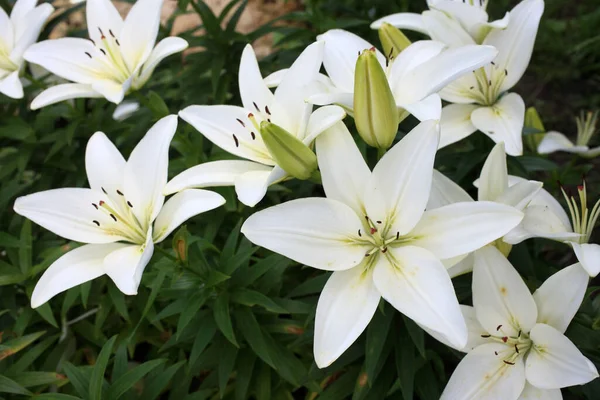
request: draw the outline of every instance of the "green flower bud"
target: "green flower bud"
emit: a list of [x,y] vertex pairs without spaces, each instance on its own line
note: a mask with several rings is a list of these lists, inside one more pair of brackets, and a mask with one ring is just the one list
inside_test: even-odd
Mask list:
[[263,140],[272,157],[279,166],[289,174],[294,177],[303,180],[309,179],[317,168],[317,158],[313,151],[301,141],[284,129],[275,124],[263,120],[260,126],[260,133]]
[[380,41],[386,57],[390,60],[397,57],[399,53],[411,44],[411,41],[404,35],[402,31],[388,23],[383,23],[383,25],[379,28],[378,32]]
[[384,150],[390,148],[397,133],[399,121],[399,113],[385,73],[378,61],[374,48],[362,52],[356,63],[354,89],[354,117],[356,126],[360,135],[367,144]]
[[525,127],[524,143],[531,151],[536,152],[538,146],[543,139],[546,131],[542,121],[535,107],[531,107],[526,110],[524,127]]

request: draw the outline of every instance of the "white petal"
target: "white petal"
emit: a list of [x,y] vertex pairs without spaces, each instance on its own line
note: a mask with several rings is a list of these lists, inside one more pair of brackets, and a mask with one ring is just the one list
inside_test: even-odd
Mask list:
[[138,245],[130,245],[114,251],[106,256],[104,260],[104,268],[105,272],[113,281],[119,290],[125,294],[130,295],[136,295],[144,269],[150,260],[153,254],[154,248],[152,241],[152,234],[150,229],[146,243],[142,246]]
[[163,240],[175,229],[190,218],[201,213],[214,209],[225,203],[225,199],[220,195],[212,191],[197,189],[187,189],[176,194],[165,203],[157,217],[154,224],[154,242],[158,243]]
[[460,305],[460,308],[466,323],[468,332],[468,337],[467,344],[462,348],[456,348],[442,335],[436,332],[422,326],[419,326],[437,340],[446,345],[460,351],[468,352],[482,344],[488,343],[490,339],[482,338],[488,333],[481,326],[478,321],[473,307],[471,306]]
[[32,110],[36,110],[46,106],[66,100],[77,98],[99,98],[103,96],[92,88],[91,85],[83,84],[70,83],[68,84],[61,84],[48,88],[38,95],[32,102],[30,106]]
[[262,170],[253,170],[242,174],[234,178],[235,190],[239,200],[248,207],[253,207],[265,197],[268,187],[273,184],[281,181],[287,177],[287,173],[279,167],[275,166],[266,171]]
[[563,398],[560,389],[540,389],[534,386],[527,382],[523,391],[519,396],[518,400],[563,400]]
[[447,104],[442,110],[440,123],[441,127],[440,142],[439,148],[442,148],[446,146],[459,141],[467,137],[476,131],[478,129],[471,123],[471,113],[480,106],[469,104]]
[[111,79],[103,79],[92,82],[92,89],[99,93],[103,96],[109,101],[113,103],[118,104],[124,99],[125,93],[127,89],[125,84],[121,84],[116,82]]
[[23,87],[19,77],[19,72],[18,70],[11,73],[3,79],[0,79],[0,93],[12,98],[17,99],[23,98]]
[[[104,197],[103,193],[89,189],[77,188],[64,188],[40,192],[17,198],[14,205],[14,211],[58,235],[70,240],[87,243],[110,243],[123,239],[122,237],[107,233],[101,228],[113,221],[104,213],[97,210],[91,203],[97,203]],[[99,222],[99,226],[95,225],[94,220]]]
[[435,3],[431,8],[437,10],[442,11],[458,22],[461,27],[466,31],[471,32],[472,28],[480,24],[485,24],[488,20],[488,16],[484,9],[470,4],[456,1],[440,1]]
[[[448,259],[442,260],[442,262],[446,268],[449,275],[452,278],[471,272],[472,272],[474,263],[474,253],[470,253],[463,258],[459,257]],[[458,263],[453,261],[459,258]]]
[[134,81],[132,85],[134,89],[138,89],[144,85],[150,77],[159,63],[164,59],[169,56],[182,51],[188,47],[188,42],[181,38],[177,37],[168,37],[161,40],[152,51],[143,66],[138,77]]
[[451,16],[443,12],[435,10],[430,10],[422,13],[423,22],[431,38],[434,40],[442,42],[450,46],[454,46],[458,47],[462,46],[475,44],[475,42],[468,32],[464,29],[458,21]]
[[543,185],[541,182],[533,181],[527,181],[525,182],[521,182],[508,188],[505,192],[496,199],[496,202],[514,207],[518,210],[523,211],[525,208],[537,194],[541,189]]
[[516,400],[525,386],[524,364],[522,358],[517,359],[515,365],[505,364],[503,360],[507,357],[510,350],[506,345],[495,343],[490,343],[479,346],[465,356],[453,373],[441,396],[440,400]]
[[323,132],[342,120],[346,115],[345,111],[340,106],[326,106],[318,109],[311,114],[308,123],[306,131],[306,137],[302,139],[304,144],[309,145]]
[[450,258],[476,250],[501,237],[518,225],[524,215],[513,207],[491,202],[470,201],[451,204],[425,212],[417,225],[410,232],[409,236],[414,238],[410,244],[426,248],[441,259]]
[[113,243],[109,244],[100,244],[84,245],[66,253],[49,266],[37,283],[32,294],[31,301],[32,308],[36,308],[42,305],[56,295],[64,291],[88,281],[96,278],[104,274],[103,261],[108,254],[127,245],[119,243]]
[[358,233],[362,226],[362,222],[351,208],[336,200],[320,198],[305,198],[291,201],[271,207],[253,214],[245,222],[241,230],[249,240],[256,244],[283,255],[298,262],[315,268],[327,270],[343,270],[351,268],[363,261],[366,252],[372,245],[360,244]]
[[[328,75],[340,91],[350,93],[354,93],[354,78],[356,61],[360,52],[375,46],[356,35],[347,31],[338,29],[333,29],[317,37],[317,40],[325,42],[323,57],[323,65]],[[385,57],[376,49],[376,56],[382,66],[385,66]]]
[[398,13],[396,14],[392,14],[382,18],[375,21],[370,25],[371,29],[379,29],[384,23],[388,23],[391,25],[401,29],[406,29],[418,32],[425,34],[429,34],[427,30],[423,23],[421,14],[411,13]]
[[577,240],[581,235],[572,232],[569,226],[565,226],[559,217],[553,213],[551,208],[547,206],[533,204],[539,196],[540,192],[545,191],[541,189],[536,196],[524,210],[524,218],[520,225],[504,236],[503,240],[507,243],[512,244],[517,244],[529,238],[536,237],[541,237],[559,241]]
[[373,274],[375,285],[383,298],[408,317],[424,327],[441,335],[455,348],[461,348],[466,345],[468,336],[466,325],[457,300],[451,280],[441,262],[432,254],[426,250],[415,246],[404,246],[397,248],[388,248],[387,252],[380,255]]
[[195,188],[228,186],[233,186],[237,177],[245,173],[253,171],[270,172],[274,168],[250,161],[234,160],[220,160],[197,165],[182,172],[169,181],[164,190],[164,194],[167,195],[186,189]]
[[489,154],[482,168],[478,183],[478,200],[483,201],[494,201],[504,193],[508,188],[508,175],[505,148],[504,143],[502,142],[496,144]]
[[318,162],[320,168],[323,187],[327,198],[340,201],[353,209],[357,215],[364,215],[365,211],[363,200],[364,193],[371,173],[351,135],[344,123],[339,122],[325,132],[317,139],[316,146]]
[[506,153],[512,156],[517,156],[522,155],[523,150],[522,137],[522,132],[524,123],[525,107],[523,100],[517,93],[510,93],[505,95],[492,106],[479,108],[472,113],[471,118],[473,125],[488,136],[497,143],[504,142],[506,147]]
[[353,109],[353,93],[334,92],[330,93],[320,93],[310,96],[307,101],[315,105],[324,105],[335,104],[343,107],[346,111],[351,113]]
[[125,20],[119,35],[120,45],[121,50],[124,60],[130,71],[135,71],[147,60],[151,53],[155,43],[160,23],[160,16],[163,0],[137,0],[130,10]]
[[23,60],[23,54],[30,46],[36,42],[41,31],[47,20],[55,9],[49,4],[46,3],[39,6],[26,14],[26,21],[20,21],[14,24],[15,28],[15,44],[10,54],[10,58],[13,63],[20,65]]
[[409,72],[403,79],[397,82],[393,82],[393,88],[395,97],[397,104],[410,104],[423,99],[429,95],[435,93],[454,80],[462,75],[469,73],[493,60],[497,53],[496,49],[490,46],[467,45],[461,47],[448,49],[435,56]]
[[91,84],[102,76],[106,75],[107,67],[101,60],[102,54],[94,45],[90,40],[78,38],[58,38],[60,39],[48,40],[37,43],[28,48],[24,55],[25,59],[30,62],[40,65],[49,71],[65,79],[78,83]]
[[442,99],[451,103],[464,104],[478,103],[478,97],[476,89],[478,85],[477,79],[474,73],[468,73],[459,77],[440,90],[439,93]]
[[373,284],[372,269],[366,269],[361,265],[347,270],[334,272],[328,280],[321,294],[317,305],[315,321],[314,354],[316,363],[319,368],[325,368],[335,361],[360,335],[365,329],[376,311],[381,296]]
[[170,143],[177,128],[177,116],[171,115],[163,118],[154,124],[133,150],[126,164],[124,171],[124,190],[134,207],[131,209],[143,227],[148,227],[158,214],[164,202],[163,190],[167,183],[168,165],[168,158]]
[[101,132],[97,132],[89,139],[86,149],[85,162],[88,181],[91,188],[97,191],[102,191],[103,187],[110,195],[116,195],[117,190],[123,190],[123,181],[126,162],[122,155],[112,142]]
[[596,277],[600,272],[600,245],[596,244],[580,244],[573,242],[571,244],[573,248],[577,258],[581,265],[587,272],[591,277]]
[[535,325],[537,317],[537,308],[535,302],[526,285],[519,274],[510,263],[495,247],[487,246],[475,252],[475,263],[473,271],[473,302],[479,321],[488,332],[496,336],[517,336],[519,331],[528,332]]
[[26,18],[26,15],[36,7],[37,0],[17,0],[14,4],[10,14],[10,19],[12,23],[18,23]]
[[280,70],[279,70],[272,73],[263,79],[264,82],[267,87],[272,88],[277,87],[281,82],[288,70],[289,69],[285,68]]
[[552,326],[560,332],[564,333],[580,306],[584,298],[589,279],[589,276],[579,263],[577,263],[563,269],[549,277],[536,291],[533,295],[535,301],[537,305],[538,313],[537,322]]
[[433,175],[431,192],[426,209],[430,210],[447,205],[460,202],[468,202],[473,200],[468,193],[448,177],[436,170],[434,170]]
[[254,103],[260,108],[259,112],[262,112],[266,106],[271,107],[273,103],[274,97],[273,93],[269,90],[266,84],[263,80],[254,50],[250,44],[244,48],[240,62],[239,77],[239,86],[242,103],[245,109],[255,111]]
[[503,82],[500,90],[505,91],[513,87],[521,77],[525,71],[529,63],[531,57],[540,19],[544,9],[544,0],[527,0],[521,2],[511,11],[509,25],[504,29],[495,29],[490,32],[484,41],[484,44],[495,46],[499,51],[498,56],[495,62],[500,68],[507,70],[507,75]]
[[402,235],[410,231],[420,219],[425,209],[430,192],[433,169],[433,163],[439,140],[439,125],[434,121],[426,121],[421,123],[410,132],[381,158],[372,173],[365,195],[367,214],[374,221],[378,220],[385,221],[390,232],[398,232]]
[[[7,53],[11,52],[14,42],[14,30],[13,25],[9,17],[4,10],[5,9],[0,8],[0,40],[6,48]],[[12,11],[14,11],[15,6]]]
[[441,116],[442,108],[442,104],[441,99],[439,95],[434,93],[430,95],[424,99],[415,103],[402,105],[402,107],[416,118],[421,121],[430,120],[440,120]]
[[123,121],[133,115],[136,111],[140,109],[140,104],[136,101],[124,101],[116,107],[112,115],[112,118],[117,121]]
[[269,165],[275,164],[264,144],[258,130],[254,128],[253,123],[248,118],[248,111],[240,107],[224,105],[215,105],[213,106],[189,106],[179,112],[179,116],[190,124],[212,142],[226,151],[243,158]]
[[525,369],[527,380],[536,387],[544,389],[557,389],[570,386],[585,384],[598,377],[598,371],[592,362],[585,357],[569,339],[556,329],[546,324],[536,324],[529,335],[533,343],[533,347],[528,355]]
[[110,0],[88,0],[86,4],[86,13],[88,32],[90,38],[99,44],[102,42],[102,36],[110,35],[111,30],[115,35],[119,35],[123,26],[123,21],[119,13]]
[[537,150],[539,154],[549,154],[558,151],[562,151],[574,153],[582,153],[588,150],[588,146],[575,146],[564,134],[554,131],[550,131],[544,135],[543,139],[539,144]]

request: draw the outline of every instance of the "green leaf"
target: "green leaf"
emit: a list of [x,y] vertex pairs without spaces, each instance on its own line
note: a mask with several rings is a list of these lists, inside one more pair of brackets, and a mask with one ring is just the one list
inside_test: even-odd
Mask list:
[[204,27],[209,35],[216,37],[221,33],[221,29],[218,20],[211,10],[206,4],[203,0],[198,0],[193,2],[192,0],[191,5],[200,16]]
[[89,374],[85,372],[80,368],[76,367],[72,364],[67,361],[63,363],[63,368],[70,382],[81,397],[87,399],[89,398],[89,394],[90,378]]
[[109,282],[108,287],[108,293],[111,300],[116,310],[126,321],[130,321],[126,303],[125,302],[125,298],[123,293],[118,289],[114,283]]
[[0,360],[10,356],[20,351],[45,334],[45,331],[37,332],[36,333],[30,334],[14,339],[8,341],[0,345]]
[[22,386],[16,382],[9,378],[2,375],[0,375],[0,393],[7,393],[27,395],[31,395],[32,393]]
[[394,313],[387,307],[388,315],[384,315],[381,311],[377,312],[367,328],[367,336],[365,354],[365,370],[369,384],[372,385],[375,377],[376,368],[382,355],[382,351],[384,347]]
[[189,358],[189,364],[194,365],[206,347],[212,340],[216,332],[216,327],[212,319],[213,318],[205,318],[203,324],[201,324],[202,327],[196,336],[193,343]]
[[156,376],[144,387],[144,391],[140,398],[146,400],[153,400],[159,397],[161,393],[167,386],[177,371],[185,364],[185,360],[183,360],[169,367]]
[[243,220],[244,219],[240,219],[236,225],[231,231],[225,243],[221,252],[219,264],[225,267],[229,260],[234,257],[235,252],[239,239],[240,231]]
[[126,373],[114,382],[110,387],[105,398],[107,399],[116,400],[118,399],[129,390],[132,386],[155,368],[167,361],[166,359],[155,359],[157,360],[152,360],[137,366]]
[[42,394],[39,394],[32,398],[34,400],[81,400],[81,398],[79,397],[74,396],[65,394],[55,393],[46,393]]
[[49,303],[46,303],[41,306],[36,308],[35,311],[45,320],[50,324],[55,327],[58,328],[58,324],[54,316],[51,308]]
[[398,340],[395,345],[395,356],[398,378],[400,382],[402,395],[405,400],[412,400],[414,395],[414,382],[416,367],[414,348],[411,341],[405,340]]
[[208,296],[207,292],[202,291],[194,293],[188,301],[180,316],[177,326],[177,333],[176,337],[178,339],[193,317],[197,315],[197,313],[207,300]]
[[254,368],[256,360],[255,354],[250,351],[246,350],[240,352],[237,373],[235,381],[235,400],[245,400],[247,397],[248,390],[253,373]]
[[4,232],[0,232],[0,247],[9,248],[19,248],[21,245],[21,239],[19,239],[9,234]]
[[288,313],[288,311],[263,294],[257,291],[241,288],[233,292],[231,296],[231,301],[240,304],[251,307],[257,305],[258,305],[273,313]]
[[104,380],[104,374],[109,361],[113,346],[118,336],[115,335],[109,339],[107,343],[103,346],[98,356],[91,375],[89,387],[90,400],[103,400],[102,391]]
[[31,268],[32,264],[32,243],[31,224],[31,220],[25,220],[22,226],[20,238],[21,245],[19,249],[19,265],[20,269],[23,274],[27,274]]
[[170,114],[169,109],[167,105],[158,93],[151,91],[148,95],[148,106],[153,115],[155,119],[159,119],[164,117]]
[[223,398],[225,394],[225,390],[231,374],[235,365],[238,349],[229,343],[230,342],[222,341],[223,345],[221,349],[220,357],[218,365],[218,371],[219,393],[221,398]]
[[53,372],[28,371],[26,372],[22,372],[9,376],[13,380],[24,387],[30,387],[46,385],[57,383],[61,381],[66,381],[67,377],[63,375]]
[[276,368],[271,358],[269,350],[263,333],[258,322],[252,312],[246,308],[242,308],[236,312],[236,321],[242,334],[256,355],[262,359],[266,363],[274,368]]
[[47,350],[59,337],[59,335],[55,335],[45,339],[20,356],[20,358],[10,367],[8,371],[12,373],[16,373],[24,371],[37,359],[41,356],[43,352]]
[[410,319],[402,315],[405,327],[408,333],[419,352],[422,357],[426,360],[426,353],[424,341],[424,334],[423,330]]
[[230,313],[229,306],[229,296],[226,292],[222,292],[217,298],[214,303],[213,310],[214,318],[218,328],[229,341],[237,347],[239,347],[234,334]]

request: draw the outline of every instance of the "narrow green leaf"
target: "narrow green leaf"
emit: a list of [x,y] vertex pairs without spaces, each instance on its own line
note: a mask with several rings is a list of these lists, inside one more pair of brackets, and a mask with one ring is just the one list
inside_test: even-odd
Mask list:
[[375,377],[376,368],[380,359],[394,314],[388,307],[385,315],[380,311],[376,312],[367,329],[367,336],[365,354],[365,370],[369,384],[372,385]]
[[398,378],[400,382],[402,395],[405,400],[412,400],[414,395],[414,379],[416,370],[415,355],[414,348],[411,341],[406,340],[399,340],[395,345],[395,355]]
[[195,292],[189,300],[188,298],[188,302],[181,314],[178,321],[177,328],[177,332],[176,336],[178,340],[181,334],[187,326],[194,316],[196,316],[199,310],[204,304],[208,297],[207,292]]
[[426,353],[424,341],[424,334],[423,330],[410,319],[402,315],[406,330],[408,331],[408,333],[420,354],[425,360],[426,357]]
[[269,350],[263,333],[258,322],[252,312],[246,308],[242,308],[236,312],[236,321],[242,334],[252,349],[256,354],[259,357],[266,363],[274,368],[276,368],[271,358]]
[[57,393],[45,393],[43,394],[39,394],[32,398],[34,400],[83,400],[79,397],[78,397],[70,395]]
[[204,27],[209,35],[216,37],[221,33],[221,29],[218,20],[211,10],[204,1],[200,0],[191,1],[191,5],[200,16]]
[[219,393],[221,398],[223,398],[225,394],[225,390],[231,374],[235,365],[238,349],[234,346],[229,343],[230,342],[222,341],[223,345],[221,350],[220,359],[218,365],[218,373]]
[[127,372],[127,342],[123,340],[118,346],[114,356],[112,372],[111,377],[111,381],[114,382],[121,376]]
[[12,373],[16,373],[24,371],[37,359],[41,356],[41,354],[45,351],[58,339],[59,335],[55,335],[45,339],[20,356],[18,360],[9,368],[8,372]]
[[21,245],[21,240],[5,232],[0,232],[0,247],[9,248],[19,248]]
[[78,393],[81,396],[86,399],[90,398],[89,397],[90,375],[80,369],[67,361],[63,363],[63,368],[70,382]]
[[273,300],[261,293],[256,291],[243,288],[240,288],[233,292],[231,296],[231,301],[240,304],[251,307],[257,305],[258,305],[273,313],[288,313],[288,311],[273,301]]
[[35,311],[46,321],[53,326],[57,328],[59,327],[57,322],[55,318],[49,303],[46,303],[41,306],[36,308]]
[[216,332],[216,327],[214,322],[212,318],[204,318],[205,322],[201,325],[202,327],[196,336],[193,343],[189,358],[189,365],[194,365],[206,347],[212,340]]
[[0,360],[10,356],[20,351],[45,334],[45,331],[41,331],[23,336],[15,339],[10,340],[0,345]]
[[160,119],[170,114],[168,107],[164,101],[158,93],[151,91],[148,95],[148,106],[153,115],[155,119]]
[[124,295],[116,286],[116,285],[109,281],[108,288],[108,293],[111,300],[116,310],[126,321],[130,321],[126,303],[125,304],[125,299]]
[[236,225],[231,231],[225,243],[221,252],[219,264],[224,267],[230,259],[234,257],[235,252],[239,239],[240,231],[243,220],[244,219],[240,219]]
[[67,381],[67,376],[53,372],[31,371],[25,372],[20,372],[14,375],[12,375],[9,377],[19,384],[24,387],[30,387],[46,385],[57,383],[61,381]]
[[258,370],[258,374],[256,380],[255,386],[256,398],[261,400],[266,399],[271,399],[271,370],[269,366],[264,363],[260,363]]
[[32,393],[22,386],[13,380],[0,374],[0,393],[7,393],[27,395],[32,395]]
[[113,346],[117,337],[116,335],[111,337],[102,348],[98,356],[91,375],[89,387],[90,400],[103,400],[102,389],[104,381],[104,374],[109,361]]
[[132,386],[155,368],[168,360],[164,359],[155,359],[157,360],[152,360],[137,366],[126,373],[114,382],[110,387],[105,398],[107,399],[116,400],[118,399],[129,390]]
[[243,350],[238,357],[239,362],[238,363],[237,373],[235,381],[235,400],[244,400],[247,398],[248,388],[249,388],[256,360],[255,354],[251,351],[247,350]]
[[229,306],[229,296],[226,292],[222,292],[217,298],[214,303],[213,312],[216,324],[219,329],[228,340],[237,347],[239,347],[234,334],[230,313]]
[[167,386],[177,371],[185,364],[185,360],[183,360],[169,367],[157,375],[144,387],[144,391],[140,398],[146,400],[153,400],[159,397],[161,393]]

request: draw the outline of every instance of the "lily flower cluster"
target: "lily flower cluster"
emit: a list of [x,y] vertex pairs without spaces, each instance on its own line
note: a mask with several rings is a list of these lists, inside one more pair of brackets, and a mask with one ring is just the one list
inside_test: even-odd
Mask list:
[[[193,167],[168,180],[169,147],[177,128],[177,115],[161,118],[140,141],[127,160],[101,131],[91,135],[84,160],[90,188],[55,189],[19,197],[13,210],[65,239],[86,243],[62,256],[43,273],[30,299],[36,308],[63,291],[106,274],[124,294],[135,295],[155,249],[176,227],[196,215],[220,207],[226,200],[206,187],[233,186],[240,202],[252,208],[261,202],[270,186],[296,178],[321,184],[326,197],[298,198],[257,211],[246,220],[240,230],[251,242],[312,268],[331,272],[315,308],[314,357],[319,368],[328,367],[362,335],[383,299],[439,341],[466,353],[443,393],[442,399],[561,399],[560,388],[585,383],[599,377],[596,368],[563,333],[583,301],[589,278],[600,274],[600,246],[589,242],[600,213],[600,201],[590,211],[585,181],[578,189],[578,200],[564,193],[572,219],[541,183],[508,175],[507,156],[521,155],[525,104],[517,93],[507,93],[521,77],[528,65],[544,5],[543,0],[524,0],[502,19],[488,23],[487,1],[431,0],[424,14],[394,14],[372,23],[379,31],[383,52],[351,32],[335,29],[318,36],[288,68],[263,77],[251,44],[244,49],[239,67],[239,88],[242,105],[189,105],[178,115],[214,144],[239,159],[208,162]],[[88,39],[64,38],[31,44],[51,9],[19,0],[10,16],[11,30],[0,29],[0,91],[19,98],[18,77],[24,59],[73,82],[50,87],[33,100],[32,109],[76,97],[101,97],[119,104],[128,92],[142,88],[162,58],[185,49],[188,43],[176,37],[163,39],[156,46],[161,0],[137,0],[124,22],[109,0],[87,0]],[[559,241],[571,246],[579,262],[553,274],[533,295],[507,257],[513,246],[534,236]],[[479,129],[497,143],[486,159],[476,185],[477,200],[433,166],[437,150],[464,138]],[[562,146],[566,139],[548,133],[539,149],[586,149],[596,121],[596,115],[580,122],[581,144]],[[459,304],[450,278],[472,271],[473,307]],[[353,117],[359,138],[378,151],[378,162],[371,170],[344,121],[347,116]],[[411,114],[420,122],[398,141],[398,125]],[[432,38],[411,43],[397,27],[415,30]],[[24,39],[23,17],[38,20]]]

